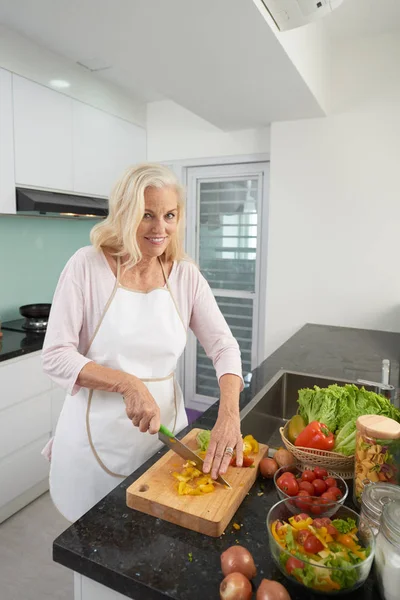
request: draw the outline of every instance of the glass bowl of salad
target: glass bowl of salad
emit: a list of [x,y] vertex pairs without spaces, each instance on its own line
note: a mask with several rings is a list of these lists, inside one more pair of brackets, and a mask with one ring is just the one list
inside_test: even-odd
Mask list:
[[361,586],[368,577],[375,554],[375,537],[369,525],[360,520],[356,512],[338,503],[331,503],[335,506],[327,505],[327,509],[316,516],[310,512],[299,510],[293,515],[292,498],[280,501],[271,508],[267,517],[267,524],[270,548],[274,561],[285,576],[299,585],[325,595],[332,595],[351,591]]
[[[274,476],[274,482],[277,493],[281,500],[293,497],[298,497],[298,500],[293,505],[304,509],[313,503],[317,506],[326,506],[333,503],[343,504],[348,495],[348,487],[344,479],[337,474],[320,467],[307,467],[303,471],[295,465],[291,465],[277,470]],[[319,513],[316,507],[314,515]],[[313,500],[307,500],[312,497],[317,497]]]

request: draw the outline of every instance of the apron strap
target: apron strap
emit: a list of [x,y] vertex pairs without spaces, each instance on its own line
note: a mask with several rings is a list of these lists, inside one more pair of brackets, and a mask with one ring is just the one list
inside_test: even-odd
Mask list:
[[187,336],[187,330],[179,309],[175,298],[170,287],[168,279],[166,276],[165,270],[162,262],[159,256],[158,258],[162,271],[166,286],[170,294],[176,310],[178,314],[180,320],[184,328],[186,334]]

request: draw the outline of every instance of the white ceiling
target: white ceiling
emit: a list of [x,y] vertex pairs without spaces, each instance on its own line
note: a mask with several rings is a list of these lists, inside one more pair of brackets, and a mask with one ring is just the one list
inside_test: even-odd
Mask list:
[[230,130],[264,126],[273,121],[321,116],[322,110],[277,39],[251,0],[0,0],[0,22],[36,42],[76,62],[95,61],[110,68],[97,72],[97,76],[119,85],[137,100],[147,102],[165,98],[171,99],[224,130]]
[[378,35],[398,31],[400,32],[400,0],[344,0],[343,4],[338,7],[332,14],[325,18],[322,22],[326,31],[334,38],[342,39]]

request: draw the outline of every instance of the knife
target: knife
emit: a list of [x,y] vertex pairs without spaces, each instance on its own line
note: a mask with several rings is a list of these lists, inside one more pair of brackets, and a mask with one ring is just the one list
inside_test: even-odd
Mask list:
[[[165,426],[161,425],[158,435],[159,439],[169,448],[187,461],[188,460],[193,461],[198,469],[203,473],[203,467],[204,461],[196,454],[189,448],[174,436]],[[219,474],[216,481],[221,484],[229,488],[232,486],[222,477]]]

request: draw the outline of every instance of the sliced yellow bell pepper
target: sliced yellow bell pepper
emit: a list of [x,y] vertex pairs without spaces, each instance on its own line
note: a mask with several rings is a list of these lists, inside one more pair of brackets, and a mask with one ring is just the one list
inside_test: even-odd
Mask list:
[[206,484],[203,484],[199,485],[199,488],[202,493],[209,493],[214,491],[214,485],[210,483]]
[[[249,443],[251,448],[250,452],[252,452],[256,454],[259,452],[259,444],[257,440],[251,435],[248,435],[243,438],[244,446],[248,443],[248,445]],[[245,454],[245,449],[244,452]]]
[[312,524],[313,520],[310,516],[306,519],[298,521],[296,521],[294,517],[293,517],[288,518],[289,522],[292,526],[294,528],[297,530],[306,529]]
[[274,538],[278,543],[280,546],[285,547],[285,545],[282,539],[276,530],[277,521],[276,521],[272,523],[271,528],[271,532]]

